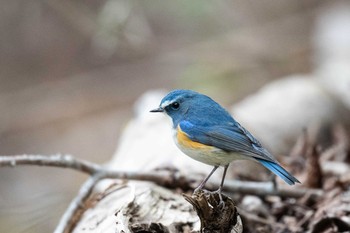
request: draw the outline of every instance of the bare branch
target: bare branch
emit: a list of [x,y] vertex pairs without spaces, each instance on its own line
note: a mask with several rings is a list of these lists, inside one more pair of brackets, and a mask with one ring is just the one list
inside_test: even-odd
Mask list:
[[287,188],[279,187],[281,188],[276,188],[273,182],[254,182],[248,181],[230,180],[225,181],[224,190],[228,192],[236,193],[251,194],[259,196],[269,196],[267,195],[274,196],[286,197],[299,198],[308,195],[315,198],[322,196],[324,194],[323,190],[319,189],[315,189],[303,188],[300,187],[296,188]]
[[102,178],[109,178],[135,180],[151,181],[161,185],[168,185],[174,179],[159,172],[149,172],[145,173],[139,172],[127,172],[112,170],[106,167],[84,160],[75,158],[70,155],[51,155],[47,156],[41,155],[16,155],[12,156],[0,156],[0,167],[15,167],[19,165],[51,166],[52,167],[68,168],[92,175],[99,173]]
[[[91,162],[75,158],[70,155],[52,155],[48,156],[40,155],[16,155],[14,156],[0,156],[0,167],[6,167],[4,166],[14,167],[20,165],[50,166],[55,167],[68,168],[92,175],[99,174],[100,179],[108,178],[115,179],[122,179],[133,180],[150,181],[163,186],[172,187],[190,187],[191,179],[181,176],[174,176],[171,172],[164,174],[164,172],[129,172],[113,170]],[[256,182],[232,180],[226,180],[224,188],[227,192],[234,193],[251,194],[260,196],[273,195],[285,197],[291,197],[298,198],[307,194],[318,197],[323,195],[323,191],[319,189],[297,188],[278,188],[277,190],[272,182]],[[210,185],[214,186],[218,186],[218,182],[211,182]]]
[[7,166],[14,167],[20,165],[25,165],[48,166],[65,168],[69,168],[83,172],[91,175],[102,170],[102,166],[86,161],[77,159],[70,155],[51,155],[47,156],[43,155],[28,155],[24,155],[4,156],[0,156],[0,166]]

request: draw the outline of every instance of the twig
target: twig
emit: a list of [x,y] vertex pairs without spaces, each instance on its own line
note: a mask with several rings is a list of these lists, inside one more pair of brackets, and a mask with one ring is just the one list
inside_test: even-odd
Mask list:
[[7,166],[14,167],[20,165],[25,165],[48,166],[65,168],[69,168],[83,172],[91,175],[101,170],[102,168],[101,166],[84,160],[77,159],[70,155],[51,155],[47,156],[41,155],[29,155],[23,154],[25,155],[4,156],[0,156],[0,166]]
[[224,191],[235,193],[251,194],[259,196],[265,196],[272,195],[276,196],[285,197],[299,198],[305,196],[306,194],[310,195],[315,198],[322,196],[324,194],[323,190],[319,189],[299,188],[301,187],[295,188],[285,188],[281,187],[276,189],[273,182],[256,182],[246,181],[230,180],[226,180],[224,187]]
[[16,155],[14,156],[0,156],[0,167],[15,167],[19,165],[51,166],[52,167],[68,168],[92,175],[99,173],[101,177],[105,178],[118,179],[138,180],[145,181],[151,181],[161,185],[169,185],[167,184],[175,179],[169,176],[165,176],[158,172],[149,172],[145,173],[139,172],[126,172],[113,170],[103,166],[84,160],[75,158],[70,155],[51,155],[47,156],[41,155]]
[[[20,165],[33,165],[59,167],[64,168],[68,168],[83,172],[92,175],[99,174],[100,178],[122,179],[133,180],[150,181],[163,186],[181,187],[187,182],[188,183],[192,182],[188,178],[180,177],[182,176],[176,177],[169,173],[166,176],[164,173],[156,172],[127,172],[112,170],[108,168],[85,160],[77,159],[70,155],[53,155],[49,156],[37,155],[18,155],[14,156],[0,156],[0,166],[7,166],[14,167]],[[256,182],[232,180],[225,180],[224,190],[230,192],[237,193],[251,194],[260,196],[273,195],[284,197],[289,197],[298,198],[303,196],[306,194],[310,194],[318,197],[323,195],[323,191],[319,189],[297,188],[274,188],[273,182]],[[208,183],[216,187],[219,183],[216,182]]]

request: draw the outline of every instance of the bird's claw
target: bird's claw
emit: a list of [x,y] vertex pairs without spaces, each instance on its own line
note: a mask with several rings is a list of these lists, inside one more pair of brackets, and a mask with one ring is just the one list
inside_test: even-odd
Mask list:
[[219,197],[219,202],[217,206],[218,208],[223,209],[225,208],[225,201],[223,199],[222,192],[221,194],[221,189],[219,189],[215,191],[211,191],[204,189],[200,188],[196,188],[193,193],[193,194],[197,194],[201,193],[213,195],[217,194]]
[[214,194],[218,194],[219,196],[220,201],[219,202],[218,206],[220,209],[224,209],[225,207],[225,200],[224,202],[222,195],[220,187],[219,189],[210,193]]

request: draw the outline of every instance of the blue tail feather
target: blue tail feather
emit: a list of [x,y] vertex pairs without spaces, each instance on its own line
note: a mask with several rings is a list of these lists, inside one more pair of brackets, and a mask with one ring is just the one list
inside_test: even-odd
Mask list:
[[284,181],[290,185],[294,185],[296,183],[300,183],[300,181],[299,181],[292,175],[277,163],[275,162],[261,159],[257,159],[262,165],[284,180]]

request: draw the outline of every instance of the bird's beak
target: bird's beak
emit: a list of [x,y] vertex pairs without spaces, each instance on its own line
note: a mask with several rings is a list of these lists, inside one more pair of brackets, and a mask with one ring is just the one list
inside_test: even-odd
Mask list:
[[154,113],[155,112],[164,112],[164,109],[160,107],[152,110],[149,111],[152,112]]

